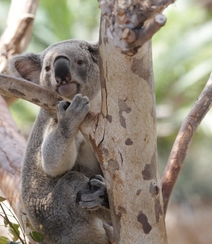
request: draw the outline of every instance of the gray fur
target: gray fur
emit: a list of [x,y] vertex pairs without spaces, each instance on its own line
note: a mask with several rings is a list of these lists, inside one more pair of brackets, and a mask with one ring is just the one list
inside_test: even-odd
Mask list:
[[[22,178],[22,198],[29,220],[36,230],[45,233],[45,243],[52,244],[100,244],[109,243],[104,222],[110,219],[108,210],[104,210],[103,207],[107,201],[107,195],[104,181],[99,176],[89,179],[93,174],[101,174],[98,162],[92,151],[89,143],[85,139],[79,131],[79,126],[89,111],[99,112],[100,108],[100,89],[98,59],[98,47],[84,41],[70,40],[55,44],[49,47],[40,54],[24,54],[18,55],[11,60],[9,68],[10,73],[29,80],[58,93],[72,100],[71,104],[64,101],[60,102],[57,107],[57,115],[41,109],[29,139],[23,163]],[[61,87],[57,84],[63,84]]]

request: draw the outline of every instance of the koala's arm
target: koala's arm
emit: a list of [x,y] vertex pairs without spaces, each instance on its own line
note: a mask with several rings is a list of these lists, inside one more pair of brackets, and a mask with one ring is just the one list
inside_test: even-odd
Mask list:
[[77,149],[75,140],[74,136],[71,141],[66,140],[61,132],[59,128],[57,128],[49,134],[42,144],[42,165],[45,172],[53,177],[57,176],[62,174],[73,167],[76,161],[77,155]]
[[78,146],[76,141],[76,137],[78,133],[80,124],[83,121],[89,110],[89,103],[88,98],[78,94],[74,98],[71,104],[67,102],[63,101],[58,104],[57,109],[57,115],[58,123],[56,127],[47,136],[44,140],[42,146],[42,165],[45,172],[50,175],[54,177],[60,175],[73,168],[75,164],[78,154]]

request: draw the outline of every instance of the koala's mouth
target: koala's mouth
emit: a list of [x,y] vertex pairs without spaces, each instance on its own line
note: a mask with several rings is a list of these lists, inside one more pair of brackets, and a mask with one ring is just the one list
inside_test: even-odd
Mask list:
[[76,81],[72,81],[67,83],[64,82],[64,84],[61,84],[57,86],[57,90],[59,94],[70,99],[72,99],[78,92],[79,94],[79,85]]

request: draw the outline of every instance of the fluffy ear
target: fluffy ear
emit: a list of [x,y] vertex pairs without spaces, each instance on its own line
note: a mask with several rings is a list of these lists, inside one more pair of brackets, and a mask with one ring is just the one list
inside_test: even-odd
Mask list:
[[34,83],[39,84],[40,75],[41,71],[41,61],[40,56],[39,54],[27,53],[26,54],[22,54],[14,56],[9,62],[8,72],[13,75],[17,77],[21,77],[30,81]]
[[83,49],[84,49],[90,53],[91,55],[92,60],[96,63],[100,62],[99,61],[99,47],[98,43],[94,44],[83,41],[80,43],[80,47]]
[[88,44],[88,51],[89,51],[94,62],[98,63],[99,61],[99,47],[98,43],[94,44]]

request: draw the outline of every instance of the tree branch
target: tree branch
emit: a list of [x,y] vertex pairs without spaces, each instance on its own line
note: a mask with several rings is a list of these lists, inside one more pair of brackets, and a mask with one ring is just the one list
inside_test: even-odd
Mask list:
[[24,51],[28,45],[31,38],[32,27],[34,18],[38,3],[38,0],[23,0],[15,1],[17,0],[12,0],[10,8],[9,15],[7,21],[7,26],[0,39],[0,72],[4,69],[10,56]]
[[212,73],[205,87],[190,112],[187,116],[182,125],[179,131],[171,151],[162,179],[162,187],[164,202],[164,212],[166,212],[169,200],[174,186],[176,182],[178,176],[183,166],[187,151],[188,147],[197,128],[211,107],[212,105]]
[[[7,20],[7,25],[5,29],[0,38],[0,72],[4,72],[9,58],[13,55],[24,51],[27,47],[30,41],[32,31],[33,23],[36,11],[38,4],[38,0],[21,0],[17,1],[13,0],[11,2],[9,13]],[[15,100],[14,96],[13,98],[4,97],[9,105]]]
[[20,182],[21,166],[21,162],[23,157],[26,144],[25,139],[21,135],[12,117],[7,108],[7,106],[3,98],[0,95],[0,115],[1,113],[0,122],[0,139],[1,137],[0,144],[0,183],[1,189],[4,194],[7,198],[17,216],[20,216],[20,204],[19,200],[20,194]]
[[[20,133],[11,115],[3,98],[0,95],[0,186],[1,190],[11,205],[17,217],[21,220],[20,213],[20,209],[23,207],[20,198],[20,185],[21,179],[20,175],[21,169],[21,164],[26,145],[26,141]],[[0,72],[3,72],[7,64],[9,58],[14,54],[22,52],[26,49],[31,38],[32,27],[35,13],[38,5],[38,0],[12,0],[11,2],[9,14],[7,21],[7,26],[0,38]],[[8,104],[12,102],[14,99],[7,99]],[[7,82],[8,78],[3,81]]]
[[59,101],[64,100],[69,100],[66,98],[64,98],[55,92],[45,89],[42,87],[34,83],[30,82],[27,80],[10,76],[6,75],[0,74],[0,94],[4,96],[10,97],[14,97],[23,99],[33,103],[49,111],[56,111],[56,106]]
[[122,40],[128,44],[124,46],[122,52],[128,54],[129,56],[131,52],[129,51],[133,49],[132,55],[134,54],[134,50],[138,49],[134,47],[141,47],[145,43],[152,38],[152,37],[161,27],[165,25],[166,21],[166,17],[164,15],[160,14],[158,14],[152,19],[150,21],[145,27],[138,29],[133,29],[135,30],[128,29],[128,28],[124,30],[122,36]]

